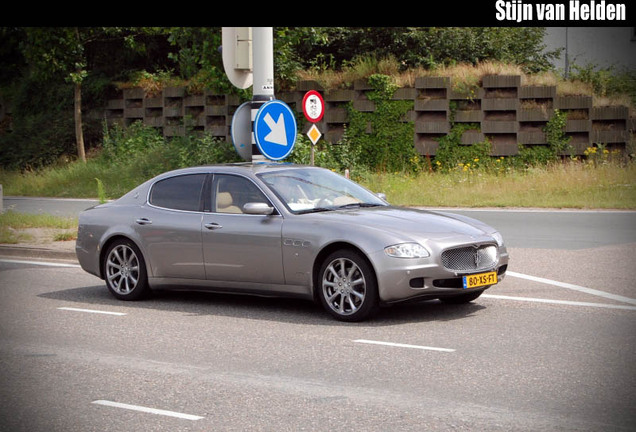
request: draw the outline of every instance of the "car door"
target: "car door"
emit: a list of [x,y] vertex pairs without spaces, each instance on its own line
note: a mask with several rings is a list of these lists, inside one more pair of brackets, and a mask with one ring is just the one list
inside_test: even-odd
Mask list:
[[201,199],[207,174],[186,174],[167,178],[159,181],[152,185],[147,204],[141,207],[135,221],[135,228],[143,244],[151,270],[152,277],[159,278],[205,279],[201,241],[202,206]]
[[265,215],[245,214],[242,207],[248,202],[271,203],[256,184],[250,179],[238,175],[223,174],[214,176],[210,194],[212,206],[210,213],[204,214],[202,231],[203,253],[207,280],[275,284],[285,284],[282,262],[281,230],[283,219],[279,214]]

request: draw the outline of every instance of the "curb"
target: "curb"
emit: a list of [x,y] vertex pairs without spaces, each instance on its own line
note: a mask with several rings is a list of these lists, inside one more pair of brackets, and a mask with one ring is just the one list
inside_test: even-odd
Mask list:
[[29,258],[50,259],[65,260],[77,262],[77,257],[74,252],[57,250],[46,248],[30,247],[6,245],[0,245],[0,256],[4,257],[21,258]]

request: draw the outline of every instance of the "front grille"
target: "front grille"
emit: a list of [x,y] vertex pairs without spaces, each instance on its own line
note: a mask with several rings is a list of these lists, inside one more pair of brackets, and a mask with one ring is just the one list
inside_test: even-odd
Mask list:
[[489,245],[475,247],[471,246],[452,249],[447,250],[442,253],[442,262],[445,268],[454,271],[462,272],[463,271],[478,271],[492,268],[497,262],[497,246]]

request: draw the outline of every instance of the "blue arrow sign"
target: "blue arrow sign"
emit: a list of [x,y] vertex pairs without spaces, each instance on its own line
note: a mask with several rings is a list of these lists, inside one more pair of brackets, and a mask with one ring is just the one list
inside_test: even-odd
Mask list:
[[291,109],[284,102],[277,100],[273,100],[263,104],[256,114],[254,122],[254,138],[257,146],[262,154],[269,159],[274,160],[280,160],[286,158],[292,151],[296,140],[297,130],[296,119]]

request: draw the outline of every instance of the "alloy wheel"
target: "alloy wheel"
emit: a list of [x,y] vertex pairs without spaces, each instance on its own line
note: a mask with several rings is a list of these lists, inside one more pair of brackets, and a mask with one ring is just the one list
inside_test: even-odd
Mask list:
[[367,284],[363,272],[355,262],[348,258],[340,257],[330,262],[323,273],[322,284],[323,295],[327,305],[337,314],[341,316],[347,316],[355,313],[363,306],[367,293]]
[[109,286],[117,293],[123,295],[128,295],[138,286],[140,275],[140,266],[138,257],[134,250],[126,244],[119,244],[112,249],[108,255],[106,263],[106,275]]

